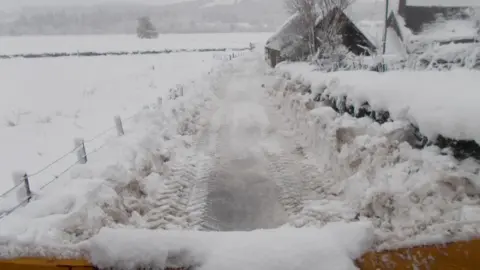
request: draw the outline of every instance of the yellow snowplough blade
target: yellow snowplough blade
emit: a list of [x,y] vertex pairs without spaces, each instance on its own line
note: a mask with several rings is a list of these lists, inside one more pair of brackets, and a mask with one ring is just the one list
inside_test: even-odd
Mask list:
[[[456,269],[467,270],[473,270],[480,269],[480,240],[471,240],[439,245],[430,245],[377,252],[369,252],[357,261],[357,266],[362,270],[381,270],[385,269],[392,270],[450,270]],[[92,264],[85,260],[63,260],[40,258],[16,258],[18,259],[0,260],[0,270],[32,270],[36,269],[41,270],[94,270],[96,269]],[[181,270],[181,268],[168,268],[164,270]],[[187,265],[184,269],[188,269]]]
[[66,270],[94,270],[95,268],[92,264],[85,260],[64,260],[58,259],[36,258],[19,258],[15,259],[5,260],[0,260],[0,270],[32,270],[36,269],[41,270],[57,270],[61,269]]
[[470,241],[460,241],[447,244],[418,246],[410,248],[404,248],[393,250],[378,252],[370,252],[361,257],[357,262],[358,267],[363,270],[377,270],[381,269],[398,270],[451,270],[456,269],[469,270],[480,269],[480,240],[472,240]]

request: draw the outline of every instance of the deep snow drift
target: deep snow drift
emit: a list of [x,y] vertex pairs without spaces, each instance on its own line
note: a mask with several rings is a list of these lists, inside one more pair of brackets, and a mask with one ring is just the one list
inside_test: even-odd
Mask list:
[[[306,150],[323,173],[323,178],[311,181],[314,189],[302,212],[292,224],[296,226],[314,226],[337,220],[353,220],[365,218],[372,220],[376,228],[377,248],[408,245],[414,242],[440,242],[478,236],[480,217],[479,197],[480,165],[473,158],[459,161],[434,146],[427,147],[422,150],[413,149],[408,143],[408,135],[411,131],[410,120],[419,125],[421,131],[429,135],[444,133],[456,138],[479,139],[473,115],[478,114],[478,109],[471,104],[479,95],[472,87],[478,79],[473,71],[437,72],[389,72],[381,74],[364,72],[342,72],[330,73],[312,72],[312,67],[300,64],[286,65],[280,68],[272,92],[285,116],[295,123],[296,129],[303,134]],[[393,121],[381,125],[366,117],[358,119],[347,114],[339,115],[331,108],[321,103],[315,103],[311,100],[322,91],[328,91],[333,95],[347,92],[357,98],[349,101],[361,103],[367,101],[378,109],[394,109]],[[304,93],[311,83],[312,94]],[[425,85],[426,79],[437,78],[429,81],[429,86]]]

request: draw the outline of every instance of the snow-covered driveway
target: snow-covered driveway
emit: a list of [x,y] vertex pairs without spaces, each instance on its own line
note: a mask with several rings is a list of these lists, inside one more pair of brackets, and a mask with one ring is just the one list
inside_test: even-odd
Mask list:
[[301,175],[295,165],[302,157],[297,153],[297,145],[292,136],[288,136],[288,125],[282,121],[282,116],[271,104],[265,86],[265,64],[256,53],[239,59],[233,64],[225,68],[216,88],[217,106],[208,112],[210,119],[204,130],[199,135],[202,144],[197,145],[198,154],[212,157],[213,161],[208,169],[208,207],[205,219],[207,228],[222,230],[247,230],[277,227],[286,223],[289,215],[298,210],[300,190],[295,190],[295,182],[301,181]]

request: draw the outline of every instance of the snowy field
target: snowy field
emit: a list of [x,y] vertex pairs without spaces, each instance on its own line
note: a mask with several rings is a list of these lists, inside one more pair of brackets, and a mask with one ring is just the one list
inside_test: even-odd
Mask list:
[[[0,194],[12,186],[11,175],[14,170],[22,170],[31,175],[73,148],[76,136],[88,140],[115,124],[112,117],[119,114],[124,120],[126,129],[130,123],[126,119],[147,105],[155,103],[158,97],[165,97],[169,89],[179,84],[195,80],[211,69],[219,60],[214,59],[215,53],[181,53],[168,55],[145,56],[117,56],[72,58],[18,59],[0,61],[0,138],[3,143],[0,146]],[[63,160],[30,180],[33,190],[36,190],[76,161],[75,152]],[[114,128],[87,146],[87,151],[93,150],[108,138],[117,134]]]
[[161,35],[156,39],[151,40],[138,38],[134,35],[118,35],[52,36],[34,36],[12,37],[0,37],[0,55],[24,54],[29,53],[59,53],[92,52],[133,51],[161,50],[170,49],[200,49],[223,48],[248,48],[250,42],[255,43],[264,42],[272,33],[223,33],[221,34],[169,34]]

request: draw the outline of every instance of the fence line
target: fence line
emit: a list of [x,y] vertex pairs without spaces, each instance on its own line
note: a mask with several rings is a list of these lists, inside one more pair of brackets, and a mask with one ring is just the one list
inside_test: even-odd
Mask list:
[[[81,140],[81,145],[76,145],[74,149],[69,151],[34,173],[30,174],[24,173],[21,177],[24,179],[14,186],[0,195],[0,199],[5,197],[16,190],[19,186],[25,186],[26,190],[26,196],[15,206],[7,211],[0,214],[0,219],[10,214],[23,205],[31,200],[35,195],[32,194],[29,183],[32,177],[37,176],[73,153],[81,150],[85,154],[77,155],[77,161],[70,165],[58,174],[50,181],[41,186],[38,190],[42,190],[54,182],[76,165],[81,163],[82,159],[86,159],[87,156],[97,152],[108,144],[108,142],[103,143],[100,147],[86,153],[84,144],[93,142],[102,136],[115,129],[117,129],[117,135],[120,136],[124,135],[123,125],[121,117],[117,116],[113,119],[115,120],[115,125],[95,135],[87,141]],[[133,119],[140,111],[139,111],[124,119],[123,122]],[[17,176],[13,177],[17,179]]]
[[27,175],[30,177],[33,177],[39,174],[40,174],[55,164],[62,160],[66,157],[71,154],[77,150],[78,150],[78,147],[77,147],[63,155],[41,169],[32,174]]
[[[31,192],[30,183],[31,178],[39,175],[71,154],[77,151],[77,161],[70,165],[58,174],[50,181],[41,186],[38,190],[42,190],[57,180],[77,164],[83,164],[87,163],[87,157],[92,154],[97,152],[108,144],[108,142],[106,142],[92,151],[86,152],[85,144],[93,142],[104,135],[113,130],[117,130],[117,136],[123,136],[124,134],[123,123],[129,121],[135,117],[141,110],[122,120],[118,115],[114,117],[114,125],[100,132],[87,140],[79,139],[75,139],[75,148],[69,151],[34,173],[30,174],[26,173],[22,174],[23,179],[13,187],[0,195],[0,199],[11,193],[20,186],[25,186],[26,191],[26,195],[17,205],[5,212],[0,213],[0,220],[13,212],[36,196]],[[237,53],[233,52],[232,53],[220,58],[222,60],[230,60],[244,55],[244,52]],[[157,103],[161,103],[160,97]],[[14,181],[20,180],[15,177]]]
[[1,198],[7,195],[12,192],[18,187],[24,184],[22,183],[20,183],[16,185],[0,195],[0,199]]
[[247,52],[243,51],[239,51],[241,52],[232,52],[228,54],[217,54],[213,56],[215,58],[213,59],[224,60],[232,60],[238,57],[242,56]]

